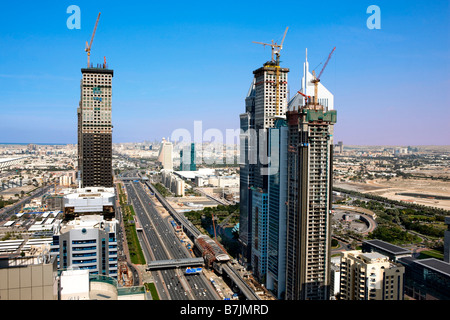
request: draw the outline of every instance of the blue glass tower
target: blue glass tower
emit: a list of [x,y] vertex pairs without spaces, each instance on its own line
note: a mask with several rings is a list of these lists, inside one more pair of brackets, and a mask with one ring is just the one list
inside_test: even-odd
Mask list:
[[276,119],[274,128],[269,129],[269,149],[270,155],[268,193],[268,223],[267,278],[266,286],[270,290],[280,299],[284,298],[286,275],[286,212],[287,190],[287,160],[288,138],[288,129],[285,119]]

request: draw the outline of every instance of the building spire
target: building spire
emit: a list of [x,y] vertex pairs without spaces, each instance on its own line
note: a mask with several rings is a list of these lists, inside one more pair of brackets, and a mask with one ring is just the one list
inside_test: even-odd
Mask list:
[[305,62],[303,66],[303,70],[302,87],[303,93],[306,95],[308,95],[308,90],[307,85],[308,87],[309,74],[309,70],[308,55],[308,51],[306,47],[305,52]]

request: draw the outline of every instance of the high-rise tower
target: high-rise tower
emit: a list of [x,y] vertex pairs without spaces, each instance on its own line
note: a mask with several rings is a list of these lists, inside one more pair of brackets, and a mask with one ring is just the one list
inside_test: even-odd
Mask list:
[[267,223],[268,227],[267,238],[267,248],[268,252],[267,265],[267,280],[266,287],[279,299],[283,299],[285,294],[286,272],[286,212],[287,190],[287,171],[288,127],[285,119],[277,119],[275,123],[275,127],[269,129],[269,149],[270,157],[268,191],[268,216]]
[[240,115],[241,125],[241,145],[240,226],[240,239],[243,260],[245,265],[249,264],[253,270],[256,278],[263,279],[267,271],[267,222],[268,206],[267,197],[269,168],[268,147],[268,129],[273,128],[276,119],[284,116],[287,109],[287,78],[289,69],[280,67],[279,60],[279,54],[276,59],[268,62],[253,72],[254,76],[253,82],[246,99],[246,113]]
[[112,122],[111,113],[112,107],[111,103],[112,97],[112,79],[114,74],[113,70],[108,69],[105,63],[96,67],[85,68],[81,69],[82,74],[81,87],[81,96],[78,111],[78,167],[79,171],[80,187],[113,187],[112,154]]
[[180,171],[196,171],[196,156],[195,143],[191,143],[190,145],[183,147],[180,151]]
[[169,141],[168,141],[163,138],[160,148],[160,149],[157,161],[162,165],[163,169],[169,170],[173,170],[173,144]]
[[[308,60],[307,49],[306,50],[306,56],[305,61],[303,65],[303,76],[301,80],[301,86],[300,93],[296,93],[292,98],[289,103],[289,105],[295,104],[296,105],[302,105],[306,103],[305,96],[314,97],[315,95],[315,85],[312,80],[316,77],[309,71],[309,64]],[[320,81],[317,83],[318,103],[325,107],[329,110],[334,110],[334,96]]]
[[254,125],[255,103],[255,84],[254,78],[245,100],[246,112],[240,115],[240,127],[241,131],[240,138],[240,209],[239,232],[239,239],[240,251],[238,259],[239,263],[247,267],[251,260],[250,252],[251,236],[251,214],[252,202],[250,186],[254,185],[254,172],[256,164],[256,149],[254,145],[256,140]]
[[288,149],[288,179],[287,209],[286,216],[287,220],[286,263],[286,300],[329,300],[331,236],[332,180],[333,128],[336,121],[336,110],[330,110],[314,101],[310,101],[306,104],[287,112],[287,121],[289,130]]

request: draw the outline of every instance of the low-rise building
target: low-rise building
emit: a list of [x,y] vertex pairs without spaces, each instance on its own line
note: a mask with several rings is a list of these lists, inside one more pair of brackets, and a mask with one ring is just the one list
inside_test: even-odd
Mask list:
[[410,250],[389,243],[378,239],[370,240],[363,241],[362,246],[362,252],[377,252],[386,256],[392,261],[398,261],[398,259],[405,257],[410,257],[412,254]]
[[450,300],[450,264],[444,261],[433,258],[423,259],[416,259],[412,257],[407,257],[399,259],[399,261],[405,268],[405,294],[410,297],[416,300]]
[[91,275],[108,275],[112,277],[117,277],[117,244],[116,233],[117,223],[116,219],[106,220],[100,215],[84,215],[75,218],[69,221],[63,221],[61,225],[55,231],[51,248],[51,252],[57,259],[59,270],[65,270],[72,267],[77,267],[81,270],[88,270]]
[[340,298],[344,300],[403,300],[403,280],[405,269],[402,265],[393,263],[388,257],[377,252],[363,253],[358,250],[354,250],[341,253],[341,259],[340,274],[341,278],[340,285]]
[[0,258],[0,300],[58,300],[58,278],[56,260],[43,250],[37,251],[33,251],[34,255],[6,255]]
[[57,224],[53,229],[53,239],[51,249],[51,254],[56,257],[59,270],[62,271],[76,267],[81,270],[89,270],[90,275],[105,275],[117,278],[117,229],[118,223],[115,217],[115,203],[116,199],[114,189],[115,188],[89,187],[64,191],[63,208],[64,219]]

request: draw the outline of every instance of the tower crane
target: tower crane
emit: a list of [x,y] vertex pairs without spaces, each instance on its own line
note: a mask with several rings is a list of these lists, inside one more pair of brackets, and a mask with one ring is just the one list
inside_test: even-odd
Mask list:
[[[272,63],[275,63],[276,73],[275,88],[276,86],[276,111],[275,115],[278,116],[279,114],[279,85],[280,67],[279,62],[280,64],[280,53],[283,47],[284,40],[287,33],[289,27],[287,27],[285,31],[280,45],[279,45],[273,40],[272,39],[271,43],[266,43],[253,41],[253,43],[261,44],[265,47],[266,45],[271,47],[272,51],[271,60]],[[275,55],[275,60],[274,58]]]
[[308,96],[300,91],[297,92],[304,97],[305,97],[305,104],[307,104],[308,98],[310,102],[311,100],[311,96]]
[[334,52],[336,48],[335,46],[329,55],[324,65],[324,66],[318,76],[317,78],[314,69],[312,72],[314,79],[310,81],[314,84],[315,88],[315,96],[314,94],[315,100],[315,104],[318,104],[318,83],[320,82],[320,78],[322,75],[327,65],[330,60],[332,55]]
[[[272,39],[271,43],[266,43],[253,41],[253,43],[261,44],[265,47],[266,45],[271,47],[272,51],[272,55],[271,58],[272,62],[277,62],[278,65],[279,63],[279,59],[281,50],[282,50],[285,37],[289,27],[287,27],[284,34],[280,45],[279,45],[273,40]],[[274,60],[274,55],[276,56],[276,60]]]
[[100,17],[101,13],[99,13],[97,18],[96,22],[91,39],[89,45],[87,41],[86,42],[86,46],[85,50],[87,53],[88,69],[90,66],[90,53],[92,45],[95,35],[98,24]]

